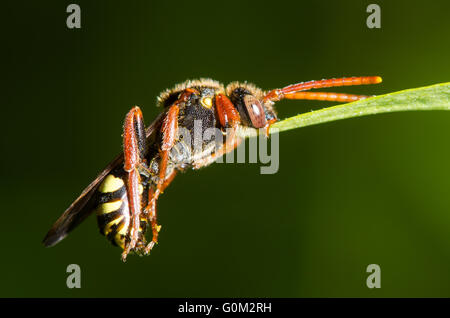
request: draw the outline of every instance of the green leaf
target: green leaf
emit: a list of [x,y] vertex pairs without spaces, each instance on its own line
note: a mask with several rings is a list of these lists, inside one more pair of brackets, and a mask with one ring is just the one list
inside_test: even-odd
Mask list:
[[393,112],[419,110],[450,110],[450,82],[420,88],[410,89],[369,98],[354,102],[326,108],[319,110],[305,113],[279,121],[271,126],[270,132],[282,131],[338,120],[376,114]]

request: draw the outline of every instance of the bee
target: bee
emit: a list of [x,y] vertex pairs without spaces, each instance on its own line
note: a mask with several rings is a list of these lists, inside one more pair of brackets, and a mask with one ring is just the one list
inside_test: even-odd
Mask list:
[[[283,99],[297,99],[322,100],[342,102],[356,101],[368,96],[326,92],[309,92],[309,89],[380,83],[382,78],[376,76],[366,76],[319,80],[299,83],[266,92],[249,83],[232,82],[226,86],[216,81],[209,79],[189,80],[161,93],[156,104],[162,108],[160,115],[145,129],[142,111],[136,105],[126,115],[123,128],[123,152],[110,163],[68,208],[54,224],[43,240],[43,244],[48,247],[53,246],[64,238],[89,215],[95,211],[100,232],[113,244],[122,248],[122,259],[124,262],[129,254],[148,255],[157,242],[161,227],[157,222],[156,203],[159,197],[174,178],[178,171],[189,169],[199,169],[209,165],[228,152],[236,148],[251,131],[262,129],[268,137],[270,126],[278,120],[273,104]],[[219,130],[225,138],[218,143],[214,139],[200,141],[200,147],[195,136],[198,122],[201,132],[210,129]],[[147,242],[146,235],[151,229],[151,240]]]

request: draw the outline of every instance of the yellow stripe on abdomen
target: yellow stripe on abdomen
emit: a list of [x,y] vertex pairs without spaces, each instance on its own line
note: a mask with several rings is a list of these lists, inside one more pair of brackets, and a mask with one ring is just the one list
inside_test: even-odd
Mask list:
[[124,182],[122,179],[111,174],[109,174],[104,180],[100,186],[98,190],[102,193],[110,193],[114,192],[118,190],[122,187],[124,186]]
[[96,211],[98,216],[99,215],[100,215],[109,213],[117,211],[121,208],[123,201],[120,199],[118,199],[118,200],[110,202],[103,203],[99,205]]

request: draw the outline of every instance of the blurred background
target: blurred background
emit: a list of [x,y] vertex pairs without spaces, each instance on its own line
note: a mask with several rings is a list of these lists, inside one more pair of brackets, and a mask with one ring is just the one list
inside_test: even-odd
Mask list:
[[[3,106],[1,144],[1,213],[2,243],[0,297],[436,297],[450,297],[450,146],[450,114],[443,111],[396,113],[339,121],[280,133],[280,166],[277,174],[261,176],[259,164],[215,164],[204,169],[179,175],[159,200],[160,243],[148,257],[131,256],[125,264],[120,261],[121,252],[99,234],[95,217],[90,217],[57,246],[46,250],[40,242],[52,224],[98,173],[121,149],[122,120],[132,105],[141,105],[147,125],[159,112],[154,103],[159,92],[187,79],[209,77],[225,83],[237,80],[251,82],[266,90],[302,81],[345,76],[380,75],[384,81],[379,85],[336,89],[332,91],[364,94],[380,94],[450,81],[449,1],[375,1],[381,8],[381,29],[368,29],[366,25],[368,1],[205,1],[75,1],[81,8],[81,29],[66,28],[66,8],[72,1],[12,2],[2,4],[3,42]],[[284,101],[276,104],[280,119],[336,104],[328,102]],[[81,289],[66,288],[66,267],[73,263],[81,266]],[[366,288],[366,266],[377,263],[381,268],[381,289]]]

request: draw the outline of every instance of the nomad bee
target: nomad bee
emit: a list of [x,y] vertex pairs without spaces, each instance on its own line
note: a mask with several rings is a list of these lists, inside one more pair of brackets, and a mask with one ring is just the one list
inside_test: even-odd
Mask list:
[[[142,256],[148,254],[158,241],[158,235],[161,227],[157,222],[156,203],[160,195],[171,182],[178,171],[182,171],[189,168],[198,169],[213,163],[216,159],[237,147],[244,138],[249,135],[249,130],[262,129],[268,136],[270,125],[277,121],[277,116],[273,107],[274,103],[283,99],[302,99],[347,102],[361,99],[367,96],[325,92],[306,92],[310,89],[380,83],[382,78],[375,76],[343,78],[304,82],[265,92],[251,84],[234,82],[226,86],[209,79],[187,81],[161,93],[156,102],[163,109],[161,113],[146,130],[142,113],[139,107],[133,107],[125,117],[123,139],[123,153],[110,163],[67,209],[48,232],[43,242],[45,246],[53,246],[65,237],[91,213],[95,211],[101,233],[112,243],[123,249],[122,258],[124,262],[131,251]],[[195,144],[197,122],[202,132],[211,128],[221,131],[224,138],[219,145],[213,140],[202,140],[199,148]],[[151,229],[152,234],[149,243],[146,238],[146,232]]]

